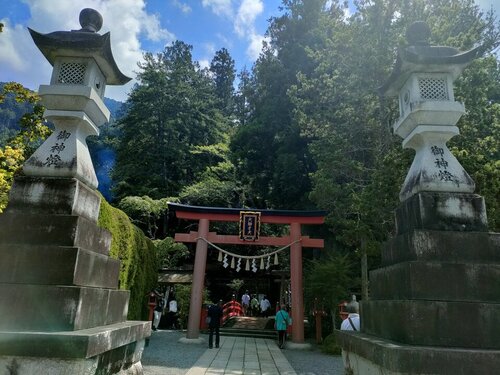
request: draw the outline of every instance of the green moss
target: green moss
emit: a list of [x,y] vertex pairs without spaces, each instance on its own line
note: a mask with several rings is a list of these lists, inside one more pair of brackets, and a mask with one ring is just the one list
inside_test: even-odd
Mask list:
[[112,235],[112,240],[110,252],[110,256],[121,261],[119,284],[120,289],[130,290],[130,297],[128,315],[128,319],[135,320],[143,320],[148,318],[147,294],[157,285],[157,272],[158,268],[155,247],[152,241],[146,237],[140,229],[133,225],[125,213],[113,207],[101,197],[101,204],[98,225],[110,231]]

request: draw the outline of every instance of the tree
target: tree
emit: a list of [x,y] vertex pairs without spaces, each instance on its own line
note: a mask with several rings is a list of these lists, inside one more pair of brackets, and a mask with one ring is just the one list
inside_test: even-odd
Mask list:
[[20,129],[12,138],[8,140],[6,145],[2,150],[0,147],[0,214],[5,208],[8,201],[8,195],[15,175],[20,171],[24,162],[50,134],[51,130],[45,123],[43,117],[44,108],[39,103],[40,99],[37,94],[25,88],[20,84],[13,82],[3,85],[3,90],[0,94],[0,103],[7,99],[12,100],[25,106],[31,107],[33,110],[22,115],[19,125]]
[[118,208],[125,212],[132,222],[134,224],[141,228],[147,237],[151,239],[156,238],[160,218],[165,215],[168,208],[168,199],[154,200],[147,196],[140,197],[134,196],[127,196],[118,203]]
[[306,277],[304,285],[304,295],[305,303],[309,310],[313,309],[316,300],[319,302],[332,318],[332,332],[335,327],[336,313],[339,301],[346,298],[353,289],[357,289],[359,286],[355,282],[356,278],[353,277],[353,266],[347,255],[343,255],[336,254],[330,255],[324,259],[319,259],[311,262],[307,265],[305,273]]
[[210,70],[212,74],[215,85],[215,94],[218,99],[219,103],[218,107],[224,115],[228,117],[232,115],[234,111],[234,87],[233,85],[235,77],[235,63],[226,48],[223,48],[216,52],[215,55],[210,64]]
[[283,1],[283,15],[272,18],[267,33],[269,41],[253,68],[251,80],[246,81],[238,105],[240,124],[231,143],[232,159],[242,180],[242,185],[250,192],[249,203],[254,206],[276,208],[305,208],[311,206],[307,193],[311,188],[309,174],[316,168],[308,150],[308,138],[303,136],[297,122],[293,119],[294,107],[288,94],[289,89],[296,84],[298,73],[313,70],[314,62],[307,51],[319,42],[316,33],[319,17],[327,1],[320,0],[302,1]]
[[118,125],[121,132],[121,139],[117,149],[117,158],[113,177],[116,182],[115,189],[118,200],[128,195],[146,195],[154,199],[177,195],[183,186],[192,183],[207,166],[207,161],[191,151],[198,146],[207,146],[218,142],[228,125],[227,120],[218,109],[212,81],[206,71],[201,70],[196,62],[193,62],[191,52],[192,47],[177,40],[156,56],[146,52],[144,63],[140,64],[141,71],[138,75],[139,84],[134,88],[127,102],[127,112]]

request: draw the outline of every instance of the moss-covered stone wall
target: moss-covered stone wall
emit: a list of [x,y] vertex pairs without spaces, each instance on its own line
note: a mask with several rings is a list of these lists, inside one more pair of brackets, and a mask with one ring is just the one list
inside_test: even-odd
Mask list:
[[132,224],[127,215],[122,211],[113,207],[102,197],[98,225],[110,231],[112,235],[112,240],[110,256],[121,261],[120,280],[120,289],[130,290],[130,298],[128,314],[128,319],[133,320],[147,320],[148,316],[148,309],[147,302],[149,293],[157,284],[158,271],[157,259],[153,242],[145,236],[139,228]]

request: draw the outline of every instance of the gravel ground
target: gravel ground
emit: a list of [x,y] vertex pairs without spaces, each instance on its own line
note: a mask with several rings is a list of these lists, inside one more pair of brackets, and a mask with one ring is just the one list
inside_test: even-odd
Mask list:
[[[179,338],[185,337],[185,332],[179,331],[160,330],[153,333],[145,350],[142,357],[142,362],[145,375],[185,375],[203,353],[207,349],[205,345],[187,344],[178,343]],[[307,351],[283,349],[283,353],[298,375],[343,375],[343,370],[342,361],[341,357],[328,355],[319,352],[314,344],[312,350]],[[208,342],[207,335],[200,335],[204,337]]]
[[328,355],[320,352],[316,345],[311,343],[312,349],[307,351],[305,350],[283,350],[283,353],[298,375],[343,375],[344,373],[343,364],[341,356]]
[[143,352],[142,361],[145,375],[185,375],[207,348],[205,345],[189,344],[183,344],[178,342],[179,338],[185,337],[186,333],[182,331],[159,330],[154,332],[150,338],[149,343]]

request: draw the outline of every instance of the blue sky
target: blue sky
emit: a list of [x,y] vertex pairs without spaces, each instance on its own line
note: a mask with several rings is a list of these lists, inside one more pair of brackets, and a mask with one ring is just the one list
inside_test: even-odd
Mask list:
[[[279,9],[282,0],[19,0],[0,0],[0,22],[5,24],[4,30],[0,35],[0,81],[16,81],[35,91],[40,84],[47,84],[50,80],[52,68],[35,46],[28,32],[27,26],[41,33],[49,33],[54,31],[80,29],[78,18],[81,8],[94,8],[102,14],[104,23],[100,33],[111,32],[112,49],[119,68],[128,76],[133,77],[144,52],[158,52],[162,50],[174,40],[179,39],[193,46],[193,58],[206,67],[216,51],[223,47],[227,48],[235,61],[238,72],[244,66],[251,67],[259,54],[269,18],[280,14]],[[105,95],[116,100],[125,101],[133,82],[121,87],[108,86]],[[475,0],[482,9],[495,8],[498,16],[500,9],[500,0]]]
[[[238,72],[244,66],[250,68],[260,52],[264,35],[268,25],[268,19],[279,14],[280,0],[57,0],[0,0],[0,21],[5,25],[4,30],[0,35],[0,81],[17,81],[36,91],[40,84],[47,84],[50,80],[52,68],[35,46],[28,32],[27,26],[42,33],[64,30],[80,29],[78,18],[80,10],[87,7],[96,9],[102,14],[104,21],[103,26],[99,33],[111,32],[112,49],[119,68],[130,77],[135,77],[134,71],[137,71],[137,62],[141,60],[143,52],[160,52],[174,40],[179,39],[193,46],[193,57],[203,66],[207,66],[217,50],[223,47],[227,48],[235,61]],[[107,86],[105,95],[116,100],[124,101],[132,83],[122,87]]]

